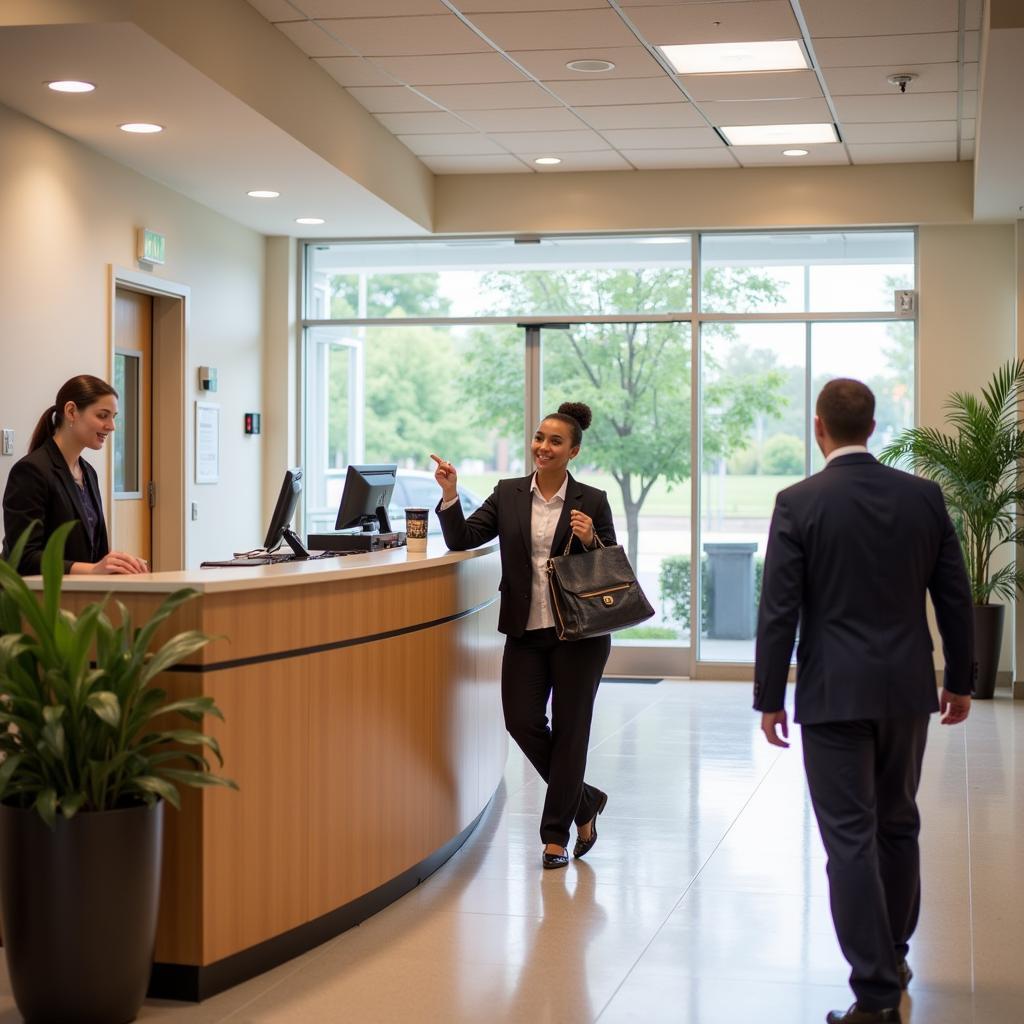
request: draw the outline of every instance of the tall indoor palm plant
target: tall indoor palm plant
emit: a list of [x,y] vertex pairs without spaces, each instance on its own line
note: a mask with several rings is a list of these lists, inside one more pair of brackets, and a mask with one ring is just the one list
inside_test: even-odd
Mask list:
[[[1024,359],[1003,364],[978,396],[955,391],[946,402],[946,421],[952,429],[950,433],[922,426],[904,431],[881,453],[882,462],[906,465],[940,485],[962,546],[974,600],[977,659],[976,696],[990,697],[994,688],[1005,607],[991,599],[1011,601],[1024,586],[1024,572],[1018,571],[1011,549],[1024,541],[1024,532],[1017,520],[1018,509],[1024,502],[1024,489],[1019,479],[1024,459],[1024,434],[1019,421],[1021,400],[1024,396]],[[996,567],[997,552],[1010,545],[1009,563]]]

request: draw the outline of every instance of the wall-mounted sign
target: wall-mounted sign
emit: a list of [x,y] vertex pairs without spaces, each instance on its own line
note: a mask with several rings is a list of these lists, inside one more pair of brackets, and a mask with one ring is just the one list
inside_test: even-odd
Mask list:
[[166,236],[145,228],[139,228],[137,235],[137,258],[141,261],[153,264],[164,264],[166,256]]
[[215,483],[219,480],[219,428],[220,406],[214,403],[196,401],[195,406],[195,480],[196,484]]

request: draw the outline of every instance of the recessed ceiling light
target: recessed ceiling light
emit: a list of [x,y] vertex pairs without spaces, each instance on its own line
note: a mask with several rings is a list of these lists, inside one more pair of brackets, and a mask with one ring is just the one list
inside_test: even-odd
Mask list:
[[262,190],[258,189],[248,191],[247,194],[249,197],[262,199],[270,199],[279,197],[280,193],[278,191],[270,190]]
[[89,82],[74,80],[60,80],[46,83],[48,88],[54,91],[65,93],[85,93],[94,91],[95,85]]
[[546,166],[551,165],[556,165],[562,162],[560,158],[549,156],[537,158],[534,160],[535,164]]
[[320,225],[325,223],[324,218],[312,217],[301,217],[296,219],[296,223],[304,225]]
[[780,41],[671,45],[665,45],[658,47],[679,74],[700,74],[790,70],[805,69],[809,67],[806,55],[799,41],[793,40]]
[[802,157],[808,155],[808,150],[804,149],[785,149],[782,155],[788,157]]
[[652,236],[648,237],[642,237],[635,239],[636,243],[654,245],[685,244],[689,242],[689,237],[669,236]]
[[118,126],[121,130],[128,133],[141,134],[149,134],[158,133],[163,131],[163,126],[151,123],[125,123]]
[[815,123],[810,124],[755,125],[737,126],[720,126],[719,130],[724,134],[729,144],[734,146],[747,145],[801,146],[809,144],[832,143],[838,140],[832,123]]
[[613,62],[602,59],[582,59],[568,62],[566,68],[573,71],[585,73],[600,73],[612,70],[616,66]]

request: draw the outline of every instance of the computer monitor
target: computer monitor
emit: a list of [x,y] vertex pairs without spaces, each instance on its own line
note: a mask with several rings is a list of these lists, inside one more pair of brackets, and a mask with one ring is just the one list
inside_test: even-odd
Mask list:
[[299,537],[290,527],[302,489],[302,469],[297,467],[286,471],[284,477],[267,533],[264,545],[265,550],[271,551],[278,547],[283,541],[287,543],[297,558],[308,558],[309,553]]
[[357,527],[368,533],[377,529],[381,532],[392,532],[387,510],[396,482],[397,464],[380,464],[376,465],[349,465],[337,517],[335,529],[341,530]]

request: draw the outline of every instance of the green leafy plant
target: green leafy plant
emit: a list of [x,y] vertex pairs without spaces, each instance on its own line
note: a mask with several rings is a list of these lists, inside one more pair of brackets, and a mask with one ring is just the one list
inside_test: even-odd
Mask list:
[[1024,456],[1024,433],[1018,425],[1019,405],[1024,393],[1024,360],[1008,362],[999,368],[979,396],[961,392],[953,393],[946,402],[946,421],[953,429],[952,434],[926,427],[904,430],[881,454],[880,459],[890,465],[903,464],[939,484],[942,489],[964,553],[975,605],[988,605],[993,596],[1011,601],[1024,584],[1024,576],[1013,563],[994,569],[993,560],[1000,547],[1024,543],[1024,531],[1015,524],[1017,509],[1024,501],[1024,493],[1018,480]]
[[7,561],[0,561],[0,747],[0,802],[35,810],[52,827],[58,813],[69,819],[80,811],[102,811],[164,799],[179,808],[178,785],[238,787],[235,783],[211,772],[207,754],[224,764],[217,741],[191,726],[169,727],[167,717],[179,716],[196,724],[206,715],[224,718],[211,697],[204,696],[173,700],[153,682],[159,674],[207,644],[211,638],[197,631],[179,632],[155,650],[150,650],[157,629],[177,608],[197,594],[185,588],[170,595],[146,624],[134,629],[127,609],[119,602],[120,625],[115,626],[106,614],[107,599],[90,604],[77,616],[61,608],[64,545],[73,523],[58,528],[49,539],[42,558],[43,598],[30,589],[16,571],[34,522],[17,541]]

